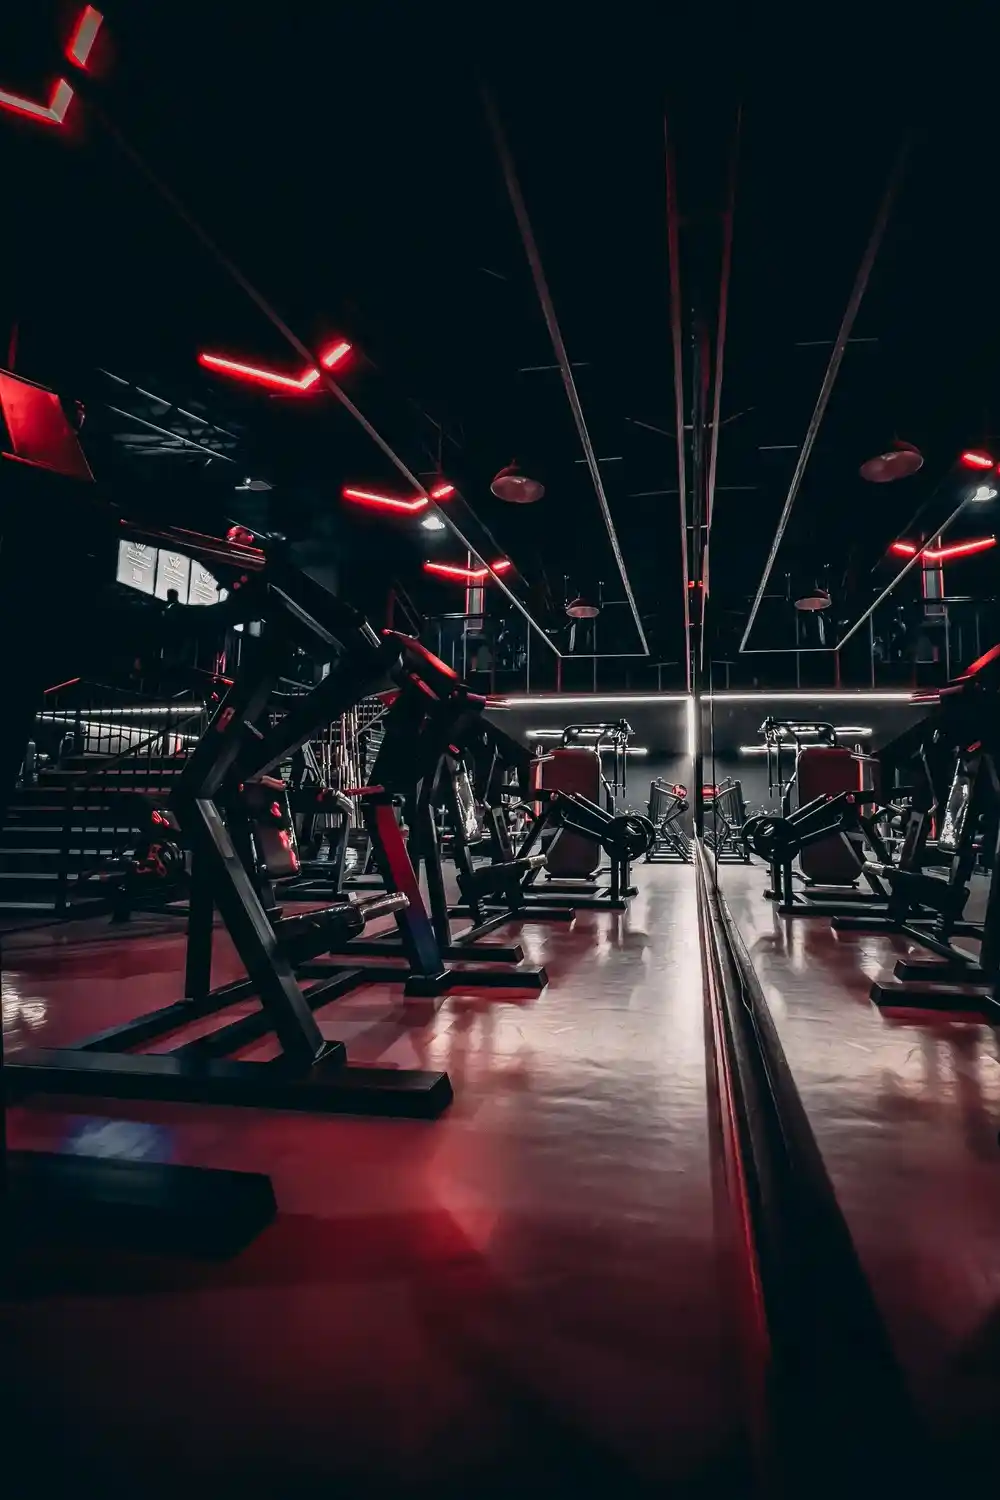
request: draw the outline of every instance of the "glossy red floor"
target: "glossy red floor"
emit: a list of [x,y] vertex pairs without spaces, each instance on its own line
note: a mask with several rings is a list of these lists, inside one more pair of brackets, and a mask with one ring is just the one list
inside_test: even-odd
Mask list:
[[995,1464],[995,1438],[1000,1410],[1000,1057],[996,1031],[982,1024],[914,1011],[882,1013],[868,1000],[872,980],[891,978],[892,964],[910,948],[903,938],[834,932],[827,918],[781,918],[762,896],[767,874],[763,867],[721,866],[720,882],[754,962],[799,1091],[853,1238],[911,1388],[944,1448],[956,1465]]
[[[299,1484],[324,1482],[327,1494],[560,1495],[603,1487],[613,1495],[746,1493],[727,1291],[716,1257],[695,894],[691,869],[642,868],[640,893],[627,915],[581,913],[575,929],[525,927],[527,957],[549,965],[550,988],[531,1002],[488,994],[454,995],[434,1017],[385,987],[364,990],[322,1012],[323,1031],[346,1040],[352,1058],[448,1067],[457,1089],[452,1112],[434,1124],[115,1104],[70,1114],[41,1100],[10,1113],[13,1144],[149,1154],[183,1163],[263,1170],[273,1176],[281,1217],[239,1261],[217,1267],[73,1261],[43,1295],[2,1307],[8,1429],[32,1493],[88,1485],[104,1495],[291,1494]],[[3,1000],[7,1045],[68,1041],[178,996],[183,944],[176,934],[121,939],[98,926],[72,938],[62,929],[4,939]],[[217,937],[218,978],[239,972],[222,936]]]

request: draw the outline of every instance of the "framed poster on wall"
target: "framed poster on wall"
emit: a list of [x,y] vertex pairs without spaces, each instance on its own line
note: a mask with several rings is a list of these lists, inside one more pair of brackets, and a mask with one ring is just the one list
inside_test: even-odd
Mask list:
[[190,568],[190,584],[188,602],[193,605],[207,605],[217,603],[221,597],[215,577],[210,571],[197,561],[192,561]]
[[170,588],[176,590],[180,604],[188,604],[190,579],[192,567],[191,560],[182,554],[164,549],[159,549],[157,555],[155,590],[156,597],[166,600]]
[[121,541],[118,548],[117,581],[147,594],[154,594],[157,557],[157,549],[141,543],[130,541]]

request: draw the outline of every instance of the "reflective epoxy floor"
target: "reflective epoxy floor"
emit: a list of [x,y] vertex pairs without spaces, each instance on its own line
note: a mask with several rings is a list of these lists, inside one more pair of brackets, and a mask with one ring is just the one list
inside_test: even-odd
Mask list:
[[[574,930],[538,925],[522,929],[527,959],[548,964],[549,990],[527,1001],[485,992],[452,996],[435,1016],[384,986],[360,991],[320,1013],[325,1034],[346,1040],[352,1059],[448,1068],[457,1090],[453,1110],[433,1124],[111,1103],[78,1109],[38,1101],[10,1113],[12,1144],[143,1155],[192,1164],[261,1170],[273,1176],[281,1217],[238,1261],[217,1267],[73,1260],[42,1295],[2,1307],[8,1455],[23,1455],[30,1492],[92,1485],[103,1494],[292,1494],[295,1484],[325,1482],[328,1494],[559,1495],[604,1488],[612,1495],[747,1493],[732,1373],[738,1362],[714,1230],[695,890],[691,869],[651,867],[637,871],[642,890],[627,915],[581,913]],[[60,929],[4,939],[3,1007],[7,1046],[65,1043],[178,996],[184,945],[176,933],[121,939],[95,924],[69,942]],[[222,935],[216,935],[217,980],[239,972]]]
[[829,1174],[910,1386],[953,1462],[994,1465],[1000,1402],[1000,1055],[996,1032],[982,1024],[913,1011],[882,1013],[868,1000],[873,979],[891,979],[893,962],[911,949],[902,937],[834,932],[827,918],[780,918],[762,895],[767,872],[759,866],[720,866],[720,883],[746,942]]

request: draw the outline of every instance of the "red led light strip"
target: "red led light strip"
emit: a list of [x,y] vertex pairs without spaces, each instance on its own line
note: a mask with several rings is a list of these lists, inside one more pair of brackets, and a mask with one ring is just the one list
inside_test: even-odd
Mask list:
[[[440,577],[467,582],[482,582],[490,576],[491,569],[485,567],[474,569],[465,568],[427,561],[423,565],[425,571]],[[501,573],[511,568],[512,564],[509,559],[502,559],[493,564],[492,573]]]
[[354,488],[344,488],[342,492],[343,498],[375,508],[382,508],[414,513],[426,509],[431,500],[440,501],[448,498],[455,493],[455,486],[445,482],[429,492],[430,500],[424,496],[416,496],[409,500]]
[[[296,378],[273,371],[249,365],[217,355],[203,352],[198,354],[198,362],[204,367],[252,383],[261,384],[275,389],[301,393],[313,387],[320,380],[320,369],[315,367],[307,369],[303,375]],[[347,341],[340,341],[320,355],[320,362],[324,369],[331,369],[338,365],[353,347]]]
[[412,513],[425,509],[430,504],[426,497],[420,496],[407,500],[352,488],[344,488],[342,492],[343,498],[375,508],[383,508]]
[[[66,79],[60,77],[54,84],[47,105],[0,89],[0,107],[42,122],[61,126],[64,122],[75,91]],[[87,5],[79,15],[65,53],[68,60],[81,69],[85,69],[104,18],[93,6]]]
[[966,467],[986,470],[994,466],[994,459],[987,454],[976,451],[965,451],[960,456],[960,462]]
[[81,69],[85,69],[104,18],[102,14],[88,3],[80,15],[65,54],[68,59]]
[[[922,555],[924,560],[934,563],[982,552],[996,546],[996,537],[991,536],[939,548],[926,548]],[[915,544],[898,541],[892,543],[889,550],[895,555],[905,557],[915,557],[919,549]]]

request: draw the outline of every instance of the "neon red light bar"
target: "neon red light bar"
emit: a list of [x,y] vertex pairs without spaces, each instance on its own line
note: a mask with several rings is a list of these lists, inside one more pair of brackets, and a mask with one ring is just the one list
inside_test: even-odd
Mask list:
[[[62,126],[75,91],[65,79],[59,78],[53,86],[47,105],[0,89],[0,107],[38,121]],[[66,49],[66,57],[78,67],[85,68],[104,17],[92,5],[86,5],[80,13]]]
[[62,126],[64,122],[69,106],[74,96],[74,91],[66,79],[58,79],[53,89],[47,106],[0,89],[0,107],[43,122]]
[[[491,570],[485,567],[477,569],[472,569],[432,562],[426,560],[423,565],[425,571],[445,578],[474,583],[483,581],[489,577]],[[502,559],[493,564],[492,572],[499,573],[508,570],[513,564],[507,559]]]
[[426,497],[418,496],[411,500],[345,487],[342,492],[343,498],[374,507],[387,508],[412,513],[417,512],[427,507],[429,503]]
[[328,370],[334,368],[351,350],[351,343],[342,340],[320,355],[320,361],[323,367]]
[[996,545],[996,538],[992,536],[936,549],[929,549],[924,555],[934,561],[943,561],[959,557],[970,555],[988,550]]
[[[939,548],[926,548],[922,555],[925,561],[935,563],[959,557],[975,554],[989,549],[996,545],[996,538],[991,536]],[[897,556],[914,557],[920,549],[914,544],[903,542],[893,542],[889,550]]]
[[78,67],[85,69],[104,18],[102,14],[88,3],[80,14],[74,31],[66,49],[66,57]]
[[[297,378],[230,360],[224,357],[206,353],[199,353],[198,360],[203,366],[250,382],[262,384],[276,389],[303,392],[313,387],[320,379],[320,370],[313,366]],[[350,351],[352,346],[347,341],[340,341],[320,356],[324,368],[330,369],[339,363]]]
[[[198,356],[198,362],[204,367],[248,381],[283,390],[302,391],[308,387],[304,382],[313,383],[309,378],[314,372],[308,372],[306,377],[296,378],[271,371],[254,367],[213,354],[201,352]],[[314,376],[318,380],[318,370]]]
[[[426,508],[430,502],[426,496],[415,496],[410,500],[354,488],[344,488],[342,492],[343,498],[376,507],[382,507],[412,513],[418,512]],[[431,491],[430,498],[434,500],[443,500],[455,492],[454,485],[444,484]]]
[[985,469],[992,468],[994,464],[993,458],[987,454],[977,451],[965,451],[960,456],[960,462],[967,467],[977,469]]

